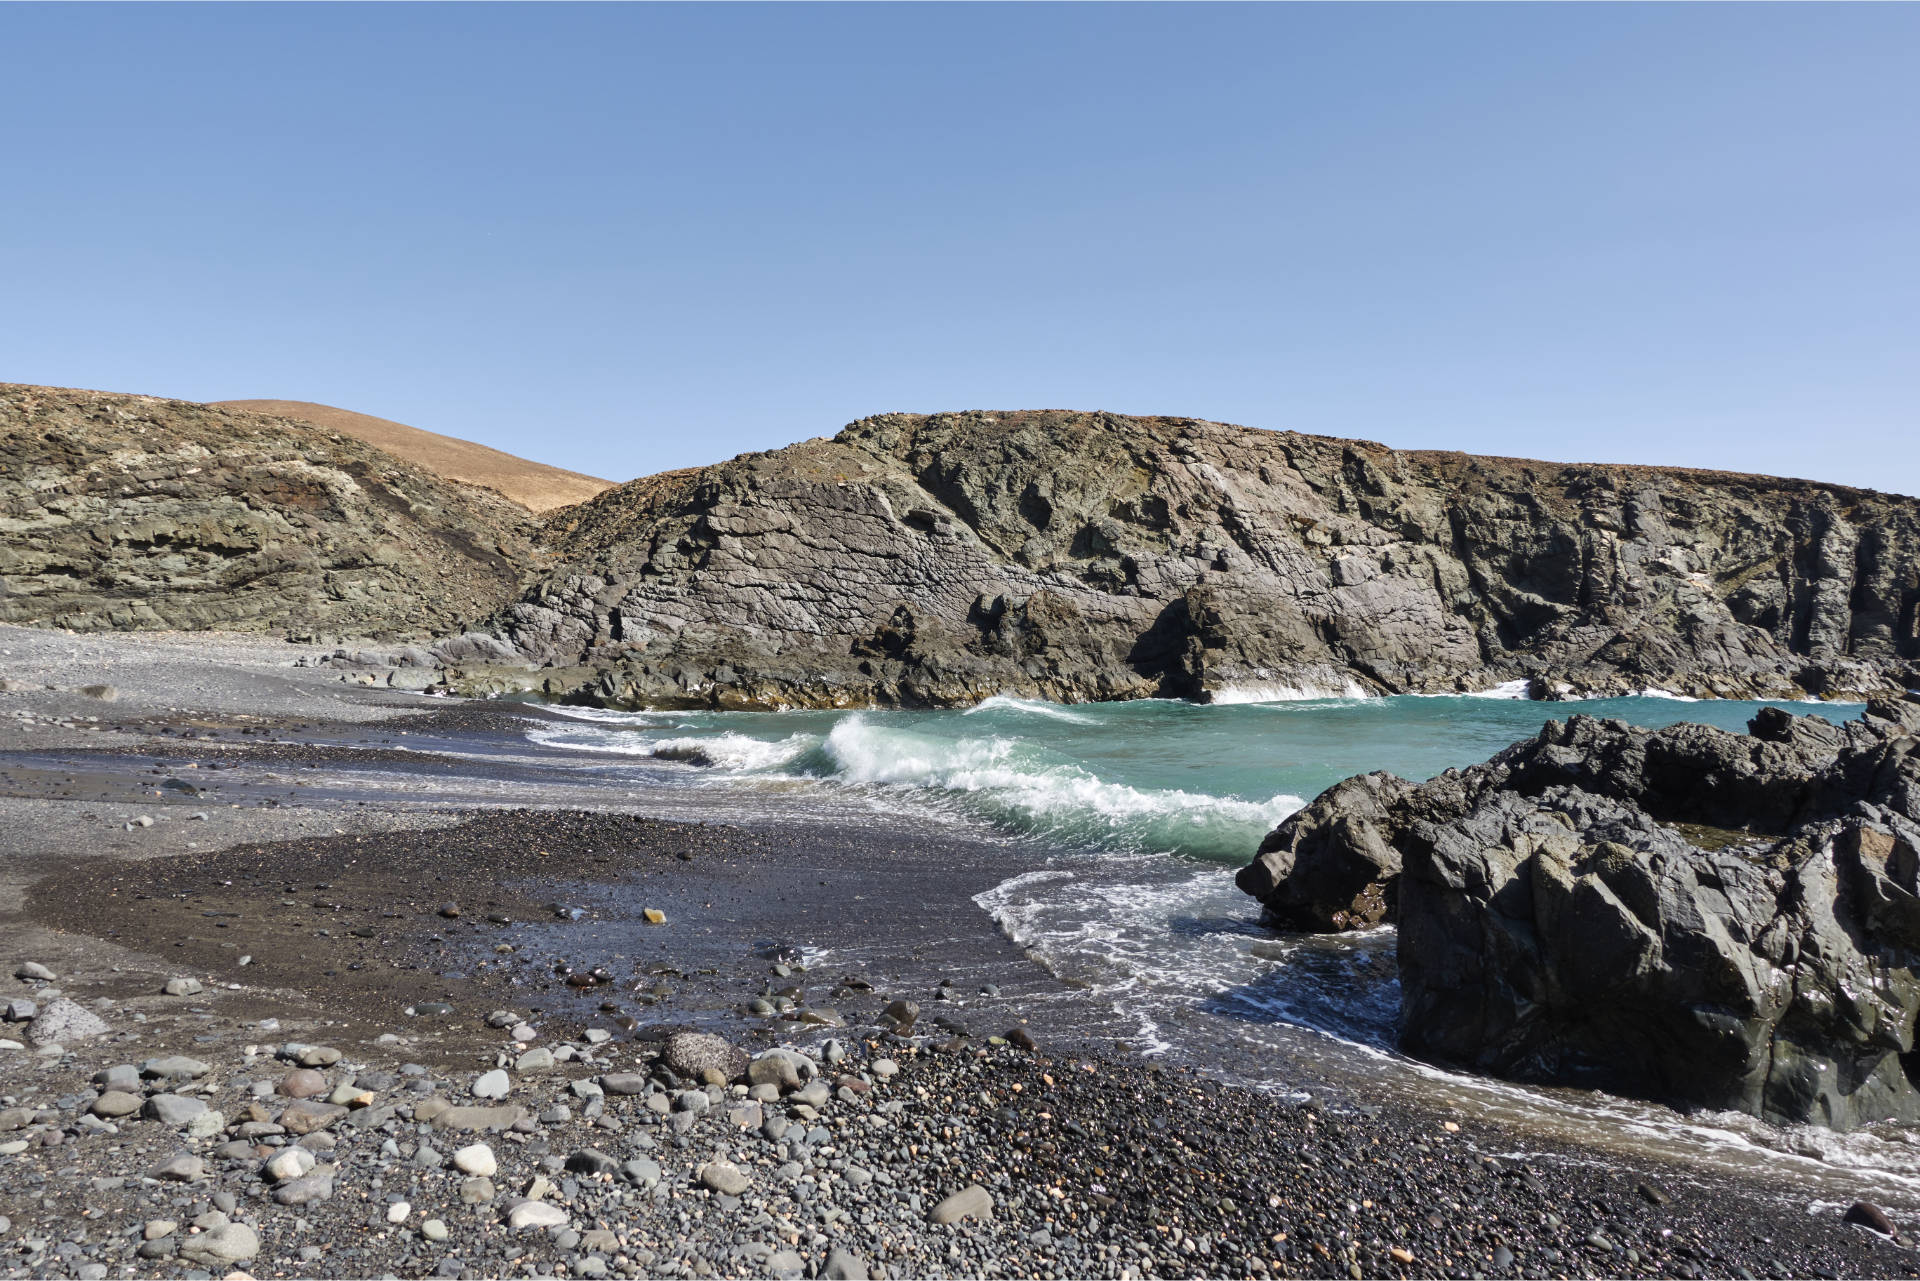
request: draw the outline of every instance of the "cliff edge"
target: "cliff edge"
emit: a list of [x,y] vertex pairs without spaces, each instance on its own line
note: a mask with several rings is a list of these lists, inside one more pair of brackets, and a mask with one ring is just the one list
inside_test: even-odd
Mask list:
[[1676,469],[1551,463],[1428,452],[1180,418],[1040,411],[873,416],[827,438],[622,485],[548,522],[558,561],[494,625],[541,673],[475,673],[470,688],[536,687],[549,695],[617,705],[803,706],[964,704],[1000,692],[1067,701],[1154,696],[1233,698],[1320,692],[1448,692],[1523,681],[1538,698],[1662,688],[1694,696],[1787,697],[1890,690],[1920,679],[1920,500],[1810,482]]

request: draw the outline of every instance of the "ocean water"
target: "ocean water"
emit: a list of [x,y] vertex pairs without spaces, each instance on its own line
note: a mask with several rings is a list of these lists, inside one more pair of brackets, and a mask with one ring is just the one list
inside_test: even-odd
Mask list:
[[[962,712],[626,713],[573,708],[527,732],[535,744],[618,769],[622,757],[652,778],[667,770],[688,788],[706,789],[717,814],[771,792],[812,794],[843,812],[903,815],[995,834],[1025,852],[1021,870],[975,899],[991,923],[1070,987],[1069,1001],[1094,1003],[1125,1048],[1187,1062],[1261,1089],[1360,1100],[1385,1094],[1505,1123],[1515,1132],[1696,1162],[1701,1168],[1784,1174],[1798,1204],[1814,1211],[1858,1195],[1920,1210],[1920,1132],[1886,1126],[1840,1136],[1812,1127],[1775,1127],[1738,1114],[1688,1114],[1590,1092],[1523,1086],[1442,1070],[1395,1051],[1398,994],[1392,929],[1335,937],[1282,936],[1260,926],[1257,905],[1233,887],[1232,875],[1277,823],[1327,786],[1356,773],[1384,769],[1416,780],[1482,760],[1554,719],[1587,713],[1655,727],[1688,720],[1740,731],[1762,703],[1687,700],[1663,694],[1570,703],[1534,703],[1512,686],[1477,696],[1364,698],[1271,688],[1207,706],[1171,701],[1062,705],[999,697]],[[1853,704],[1779,704],[1796,713],[1850,720],[1864,709]]]

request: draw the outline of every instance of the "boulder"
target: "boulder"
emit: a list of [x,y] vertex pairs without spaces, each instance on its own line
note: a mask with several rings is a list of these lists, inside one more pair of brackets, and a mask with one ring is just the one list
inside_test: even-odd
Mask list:
[[718,1035],[694,1032],[676,1032],[667,1037],[662,1048],[661,1061],[678,1076],[699,1081],[708,1070],[718,1072],[725,1081],[741,1079],[747,1072],[750,1060],[748,1053]]
[[1882,717],[1843,725],[1767,710],[1741,736],[1694,725],[1652,731],[1578,716],[1479,765],[1417,786],[1372,775],[1333,788],[1268,841],[1275,849],[1242,874],[1241,887],[1263,891],[1270,919],[1349,928],[1318,891],[1355,848],[1392,847],[1403,863],[1396,877],[1383,857],[1371,894],[1397,906],[1402,1046],[1414,1055],[1510,1078],[1555,1083],[1842,1129],[1882,1120],[1920,1121],[1920,1092],[1909,1078],[1920,984],[1920,745],[1898,720]]
[[90,1040],[105,1034],[110,1029],[102,1019],[69,999],[55,998],[39,1010],[27,1029],[27,1040],[34,1045],[67,1045]]

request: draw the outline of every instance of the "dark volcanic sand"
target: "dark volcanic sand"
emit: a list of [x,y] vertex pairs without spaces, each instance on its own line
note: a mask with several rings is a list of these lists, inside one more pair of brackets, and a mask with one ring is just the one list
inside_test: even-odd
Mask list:
[[[56,870],[33,886],[26,910],[35,923],[157,959],[145,970],[65,982],[74,999],[110,998],[113,1033],[62,1058],[9,1057],[0,1138],[29,1145],[0,1159],[0,1272],[66,1276],[96,1260],[114,1275],[184,1275],[180,1259],[134,1257],[145,1221],[187,1221],[211,1206],[258,1229],[257,1275],[529,1275],[775,1275],[785,1248],[814,1276],[838,1247],[890,1275],[1920,1275],[1914,1253],[1826,1216],[1782,1215],[1772,1191],[1653,1162],[1623,1162],[1394,1106],[1327,1111],[1154,1068],[1101,1042],[1096,1014],[1078,1022],[1056,983],[1000,938],[968,900],[1005,874],[1004,854],[957,838],[942,848],[905,848],[885,831],[660,822],[624,814],[521,810],[467,816],[447,827],[261,843],[139,861],[86,860]],[[845,1038],[855,1068],[884,1053],[901,1074],[827,1103],[804,1142],[735,1125],[728,1095],[679,1133],[637,1096],[609,1098],[597,1118],[569,1082],[649,1066],[667,1029],[709,1027],[750,1048]],[[294,1207],[276,1204],[260,1160],[296,1135],[261,1133],[252,1156],[219,1158],[254,1107],[275,1118],[289,1100],[252,1091],[293,1067],[270,1056],[287,1039],[343,1050],[326,1079],[370,1082],[375,1106],[329,1125],[330,1196]],[[202,1058],[227,1131],[194,1141],[159,1121],[121,1120],[112,1134],[82,1124],[98,1068],[173,1052]],[[428,1097],[466,1103],[475,1074],[524,1050],[482,1020],[497,1007],[531,1018],[544,1044],[591,1057],[515,1075],[509,1102],[527,1113],[509,1133],[445,1134],[415,1122],[410,1109]],[[447,1153],[480,1138],[502,1166],[488,1201],[463,1204],[460,1174],[413,1159],[416,1144]],[[535,1174],[551,1178],[568,1226],[511,1232],[500,1219]],[[932,1204],[973,1182],[992,1191],[995,1218],[952,1228],[925,1223]],[[564,1158],[585,1149],[661,1165],[658,1184],[565,1171]],[[795,988],[803,1009],[838,1011],[844,1031],[741,1013],[744,1002]],[[698,1186],[700,1163],[723,1154],[747,1171],[751,1187],[739,1200]],[[186,1185],[139,1177],[181,1148],[205,1157],[206,1174]],[[779,946],[799,932],[830,951],[807,970],[775,975]],[[882,1032],[873,1019],[896,996],[922,1006],[910,1041]],[[279,744],[235,754],[345,762],[356,748]],[[207,979],[198,997],[155,998],[160,973]],[[988,1040],[1028,1020],[1040,1051],[1028,1055]],[[608,970],[605,985],[573,990],[555,967]],[[403,1195],[414,1209],[401,1227],[386,1224],[384,1206]],[[406,1006],[443,1000],[452,1015],[407,1016]],[[446,1243],[420,1235],[428,1216],[449,1225]],[[578,922],[555,919],[553,903],[585,910]],[[40,988],[0,976],[10,998]],[[636,919],[650,905],[667,915],[659,927]],[[785,1101],[763,1113],[806,1119]]]

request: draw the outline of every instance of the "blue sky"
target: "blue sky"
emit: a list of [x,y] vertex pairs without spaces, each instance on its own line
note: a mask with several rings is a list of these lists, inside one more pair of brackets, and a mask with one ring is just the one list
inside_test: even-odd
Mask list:
[[1920,6],[898,6],[1,5],[0,379],[214,399],[277,396],[339,404],[617,479],[830,433],[852,418],[889,410],[1064,407],[1184,415],[1479,453],[1767,470],[1920,494]]

